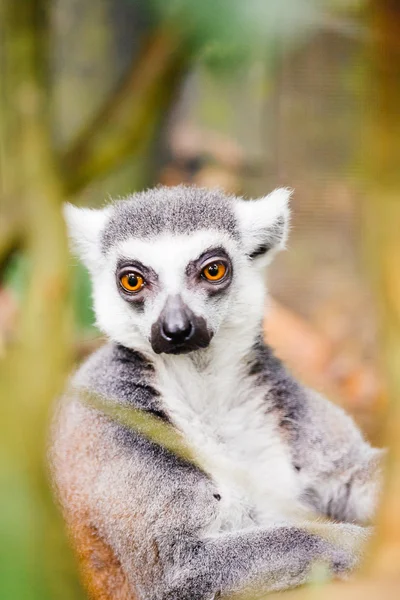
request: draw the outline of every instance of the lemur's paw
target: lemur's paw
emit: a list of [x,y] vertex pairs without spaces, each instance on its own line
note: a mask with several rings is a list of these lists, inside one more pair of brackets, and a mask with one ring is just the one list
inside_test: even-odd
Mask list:
[[336,525],[337,529],[336,538],[331,541],[335,544],[355,557],[356,564],[360,561],[363,556],[369,540],[373,532],[373,527],[364,527],[357,525],[343,523]]
[[[319,537],[322,537],[325,542],[331,549],[330,554],[335,552],[348,557],[349,567],[344,569],[338,568],[338,572],[345,570],[350,571],[356,567],[361,560],[365,551],[369,539],[372,533],[372,528],[351,524],[343,523],[331,524],[327,527],[325,523],[313,523],[307,529]],[[343,562],[340,559],[339,563]]]
[[315,557],[311,567],[311,579],[316,578],[320,578],[321,574],[321,569],[327,576],[328,574],[333,577],[343,579],[347,578],[356,567],[359,561],[357,554],[347,550],[326,542],[323,550],[320,555]]
[[333,575],[343,578],[347,577],[356,567],[358,563],[358,560],[356,556],[344,550],[340,549],[333,552],[332,555],[330,565],[330,569]]

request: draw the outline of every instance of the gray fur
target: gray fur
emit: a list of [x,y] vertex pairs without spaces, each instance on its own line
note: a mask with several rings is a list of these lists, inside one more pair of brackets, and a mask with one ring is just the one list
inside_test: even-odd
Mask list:
[[105,253],[111,246],[132,236],[138,238],[154,237],[163,232],[178,233],[190,233],[201,228],[207,229],[211,228],[225,230],[235,237],[238,235],[236,222],[231,199],[218,190],[210,190],[182,185],[172,188],[160,187],[142,192],[115,203],[113,213],[102,236],[102,248]]
[[[116,338],[90,357],[75,375],[61,403],[54,428],[52,458],[55,479],[67,519],[83,518],[113,550],[128,580],[136,600],[207,600],[220,595],[224,597],[256,589],[262,592],[286,589],[306,582],[316,561],[325,563],[335,575],[344,576],[357,564],[379,491],[380,451],[372,449],[343,411],[293,379],[260,335],[264,299],[261,278],[254,261],[240,249],[241,235],[247,235],[247,248],[251,247],[252,233],[240,229],[230,200],[203,190],[176,188],[171,191],[158,189],[117,205],[102,232],[102,251],[132,235],[145,237],[202,230],[212,217],[214,229],[221,227],[221,247],[228,243],[235,268],[219,305],[214,336],[207,348],[179,356],[156,354],[138,325],[143,316],[121,308],[116,322],[106,330]],[[142,431],[130,429],[85,402],[85,393],[99,395],[113,405],[140,409],[162,419],[191,447],[198,460],[194,464],[150,440]],[[196,256],[181,263],[180,284],[189,303],[196,292]],[[212,301],[203,290],[201,296],[202,318],[211,319]],[[136,328],[134,335],[123,339],[136,340],[129,349],[120,342],[121,335]],[[255,241],[259,240],[258,221],[246,218],[255,232]],[[160,278],[159,289],[153,292],[156,300],[166,282]],[[268,216],[271,229],[281,221]],[[326,522],[320,517],[329,517],[342,523]],[[108,281],[114,282],[112,262]],[[108,306],[102,306],[104,320]]]
[[265,344],[261,336],[254,345],[250,355],[249,366],[249,375],[256,377],[257,384],[269,388],[265,397],[266,407],[270,410],[277,411],[280,418],[280,427],[289,431],[293,442],[297,439],[299,434],[298,425],[304,421],[306,413],[306,394],[305,390],[287,371],[282,363],[274,354],[271,348]]
[[[269,591],[285,589],[304,583],[309,576],[312,564],[317,561],[325,562],[336,575],[346,574],[357,562],[358,557],[336,543],[335,525],[326,525],[325,537],[291,525],[265,529],[256,523],[252,531],[234,532],[208,537],[201,533],[218,514],[220,492],[206,473],[147,440],[137,432],[125,428],[80,403],[79,389],[88,389],[118,403],[126,403],[169,419],[159,394],[153,387],[154,373],[151,364],[127,350],[109,344],[93,355],[77,374],[74,381],[75,390],[64,408],[65,414],[60,419],[63,429],[72,417],[78,427],[96,429],[95,445],[90,449],[93,465],[84,452],[85,472],[77,475],[73,485],[90,490],[88,501],[92,520],[100,530],[102,536],[116,552],[138,598],[145,600],[206,600],[216,594],[227,595],[254,588]],[[270,376],[274,384],[266,396],[266,410],[279,410],[281,428],[286,429],[288,418],[295,433],[290,444],[294,458],[317,484],[326,486],[330,483],[321,481],[317,466],[321,460],[333,480],[348,465],[347,447],[341,460],[331,463],[325,454],[329,453],[329,429],[323,433],[326,423],[318,423],[318,431],[313,430],[315,423],[306,423],[307,397],[265,346],[263,368],[258,374],[256,385],[265,384]],[[320,512],[336,518],[345,517],[346,509],[342,506],[342,515],[332,514],[331,499],[325,505],[312,503]],[[357,539],[363,537],[362,528],[345,530]],[[86,470],[93,468],[93,485],[88,485]],[[287,392],[296,389],[298,405]],[[56,455],[65,451],[62,446],[56,449]],[[311,447],[320,439],[319,447]],[[262,346],[257,342],[258,353]],[[265,354],[272,358],[265,361]]]
[[154,379],[154,366],[140,353],[119,345],[106,345],[90,358],[78,373],[76,378],[77,384],[107,399],[111,399],[118,404],[131,406],[145,411],[167,420],[167,417],[163,411],[160,393],[153,387]]

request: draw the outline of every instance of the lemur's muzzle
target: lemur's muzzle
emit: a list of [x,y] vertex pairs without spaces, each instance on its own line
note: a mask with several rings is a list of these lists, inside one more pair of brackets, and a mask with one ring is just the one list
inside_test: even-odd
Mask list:
[[158,319],[153,325],[151,331],[151,343],[153,350],[157,353],[169,353],[176,354],[187,353],[200,348],[204,348],[208,346],[212,337],[212,333],[208,330],[205,319],[194,314],[183,301],[179,295],[168,297],[165,305]]

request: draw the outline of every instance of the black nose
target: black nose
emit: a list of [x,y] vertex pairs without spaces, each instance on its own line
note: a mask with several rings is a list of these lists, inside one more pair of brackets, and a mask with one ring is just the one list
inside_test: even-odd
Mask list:
[[193,332],[193,327],[190,321],[188,320],[181,324],[175,323],[164,323],[162,326],[162,333],[165,338],[169,341],[176,343],[181,343],[185,341],[189,340]]
[[164,318],[161,324],[161,333],[165,339],[176,344],[182,343],[187,341],[192,337],[194,330],[189,311],[186,308],[179,297],[172,297],[167,304],[167,309],[164,314]]
[[153,350],[158,354],[162,353],[173,354],[184,354],[202,348],[206,348],[210,343],[212,336],[212,332],[208,329],[207,324],[204,318],[194,314],[191,310],[184,302],[180,296],[178,295],[168,297],[164,307],[157,320],[152,326],[150,339]]

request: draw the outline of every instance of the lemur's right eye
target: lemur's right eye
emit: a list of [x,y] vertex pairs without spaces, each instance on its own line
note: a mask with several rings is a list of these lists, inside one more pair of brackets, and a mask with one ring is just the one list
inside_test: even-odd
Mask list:
[[210,263],[203,268],[202,273],[204,278],[211,282],[218,282],[223,279],[226,273],[227,269],[224,263],[219,261]]
[[120,279],[120,283],[122,287],[126,292],[133,293],[137,293],[142,289],[145,284],[144,278],[140,274],[133,272],[129,272],[121,275]]

